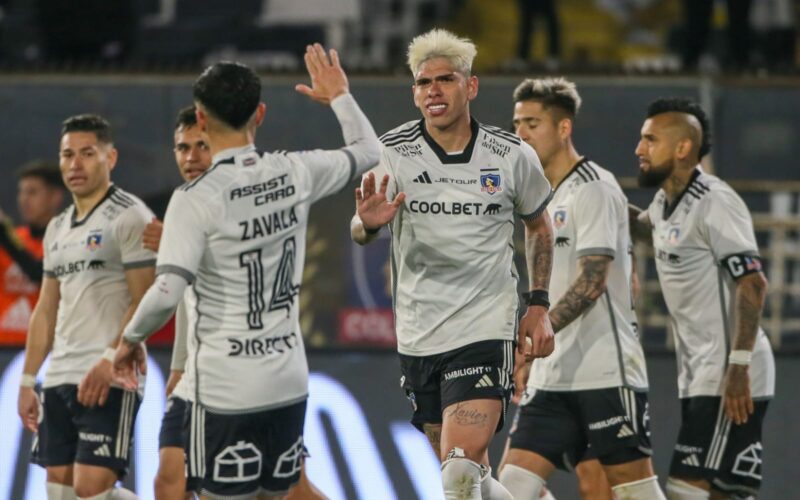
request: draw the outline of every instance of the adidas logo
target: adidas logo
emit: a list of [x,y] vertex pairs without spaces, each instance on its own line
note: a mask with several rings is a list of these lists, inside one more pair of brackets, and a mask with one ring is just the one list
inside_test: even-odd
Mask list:
[[413,180],[414,183],[419,183],[432,184],[432,181],[427,171],[425,171]]
[[105,457],[110,457],[111,455],[109,448],[107,444],[103,444],[95,450],[93,454],[96,456]]
[[492,387],[494,384],[488,374],[484,374],[474,387],[479,388]]
[[681,461],[682,464],[690,466],[699,467],[700,463],[698,458],[696,454],[691,454]]
[[620,429],[617,435],[617,438],[622,438],[629,437],[634,435],[634,433],[628,425],[624,424],[623,424]]

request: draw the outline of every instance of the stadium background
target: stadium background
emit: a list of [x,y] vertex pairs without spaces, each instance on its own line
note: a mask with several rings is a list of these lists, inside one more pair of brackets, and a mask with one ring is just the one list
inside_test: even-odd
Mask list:
[[[754,0],[751,22],[754,32],[747,66],[731,65],[726,54],[724,2],[715,2],[709,51],[695,72],[682,69],[679,55],[684,33],[680,2],[669,0],[558,0],[562,46],[558,59],[548,54],[544,27],[537,25],[529,61],[516,58],[517,13],[514,1],[337,0],[239,0],[235,6],[214,0],[140,0],[75,2],[2,0],[0,4],[0,176],[0,209],[15,215],[13,169],[36,158],[56,161],[60,122],[69,115],[90,111],[107,117],[114,127],[120,160],[113,174],[114,182],[146,199],[156,212],[162,212],[172,188],[180,182],[171,154],[174,113],[190,102],[190,84],[203,65],[221,58],[244,60],[262,71],[267,115],[256,142],[264,150],[340,146],[341,137],[331,112],[296,95],[292,86],[303,79],[298,56],[307,42],[319,40],[339,47],[351,76],[351,89],[379,133],[419,116],[411,103],[409,75],[403,65],[403,50],[411,36],[437,24],[474,38],[480,50],[475,69],[481,80],[480,93],[471,110],[481,122],[510,127],[512,89],[523,77],[563,74],[575,79],[585,103],[576,123],[576,148],[619,176],[631,201],[644,206],[654,193],[634,188],[637,163],[633,154],[646,105],[660,95],[684,95],[699,100],[712,116],[714,148],[706,166],[738,188],[752,210],[771,288],[763,323],[777,352],[777,394],[766,419],[763,498],[794,498],[793,461],[797,460],[800,431],[793,417],[800,409],[789,385],[800,376],[800,199],[800,141],[800,81],[797,74],[796,1]],[[387,236],[365,249],[349,242],[348,222],[354,208],[350,188],[312,209],[301,312],[313,379],[307,434],[310,449],[309,474],[332,498],[441,498],[436,463],[423,438],[406,424],[410,409],[400,390],[387,285]],[[651,380],[651,415],[657,472],[664,479],[679,417],[671,340],[665,327],[663,304],[650,258],[638,259],[645,292],[638,305]],[[21,432],[16,410],[20,349],[6,346],[0,354],[0,498],[41,498],[42,470],[26,465],[30,437]],[[153,363],[147,399],[137,423],[137,460],[129,480],[143,498],[150,498],[158,427],[163,403],[161,373],[167,373],[169,348],[152,346]],[[557,498],[578,498],[572,477],[559,473],[551,482]]]

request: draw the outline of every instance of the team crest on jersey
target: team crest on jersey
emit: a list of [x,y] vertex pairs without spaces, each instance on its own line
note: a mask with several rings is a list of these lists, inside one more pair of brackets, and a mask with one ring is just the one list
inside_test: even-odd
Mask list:
[[677,245],[679,241],[680,232],[680,228],[676,227],[672,227],[674,228],[670,228],[668,234],[667,238],[668,242],[672,245]]
[[558,210],[553,214],[554,226],[557,230],[565,226],[567,222],[567,210]]
[[86,248],[91,251],[99,250],[102,246],[102,232],[98,230],[91,233],[88,235],[86,243]]
[[487,192],[491,195],[503,191],[503,189],[501,186],[501,176],[498,174],[482,174],[480,177],[481,192]]

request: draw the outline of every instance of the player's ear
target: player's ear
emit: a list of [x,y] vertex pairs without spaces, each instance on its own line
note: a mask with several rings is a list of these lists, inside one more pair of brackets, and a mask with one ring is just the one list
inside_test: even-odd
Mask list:
[[477,76],[471,75],[467,81],[468,99],[471,100],[475,99],[477,97],[479,85],[479,81]]
[[266,108],[266,104],[262,102],[258,104],[255,114],[255,123],[257,127],[261,125],[265,116]]
[[113,170],[116,165],[118,157],[118,150],[112,145],[108,145],[108,152],[107,154],[109,170]]
[[680,160],[684,160],[690,155],[693,148],[693,141],[688,138],[684,138],[677,142],[675,151],[676,157]]
[[196,104],[195,109],[195,113],[197,124],[199,128],[202,132],[207,132],[207,121],[208,121],[206,113],[199,104]]
[[560,138],[564,140],[570,137],[572,133],[573,124],[571,119],[567,118],[560,119],[558,126],[558,130]]

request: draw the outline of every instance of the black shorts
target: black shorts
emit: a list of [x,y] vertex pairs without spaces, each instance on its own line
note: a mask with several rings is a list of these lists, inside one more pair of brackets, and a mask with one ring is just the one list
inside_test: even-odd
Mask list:
[[34,440],[32,461],[44,467],[69,465],[75,463],[104,467],[113,470],[121,479],[127,472],[130,456],[135,419],[141,400],[138,393],[111,387],[106,403],[102,406],[88,408],[77,401],[77,385],[66,384],[44,389],[41,394],[42,402],[42,419],[39,425],[39,430]]
[[704,479],[710,482],[714,488],[727,493],[738,493],[746,495],[757,495],[761,483],[762,443],[761,437],[763,420],[768,406],[768,400],[754,401],[754,412],[744,425],[736,425],[727,418],[721,403],[722,398],[717,396],[700,396],[681,399],[682,422],[674,450],[670,467],[670,476],[687,479]]
[[162,419],[162,423],[159,435],[159,449],[167,447],[173,447],[184,448],[184,428],[185,420],[184,418],[187,406],[186,400],[176,396],[171,396],[167,399],[165,411]]
[[616,465],[647,457],[652,454],[650,438],[647,394],[626,388],[619,387],[603,389],[574,391],[554,391],[536,390],[533,395],[523,399],[517,424],[510,435],[510,447],[530,451],[542,456],[561,469],[572,470],[579,461],[597,458],[603,465]]
[[186,446],[188,476],[198,478],[190,483],[195,491],[210,498],[248,498],[262,494],[276,496],[285,495],[292,486],[298,482],[305,451],[303,443],[303,431],[305,416],[306,400],[285,407],[257,412],[237,414],[222,414],[214,413],[192,402],[188,403],[187,416],[190,430]]
[[497,429],[498,432],[503,426],[508,403],[513,390],[514,342],[495,339],[473,343],[458,349],[439,354],[418,357],[400,354],[401,376],[400,384],[412,404],[413,412],[411,423],[419,430],[423,431],[423,424],[441,424],[443,410],[454,403],[477,399],[501,399],[503,410]]

